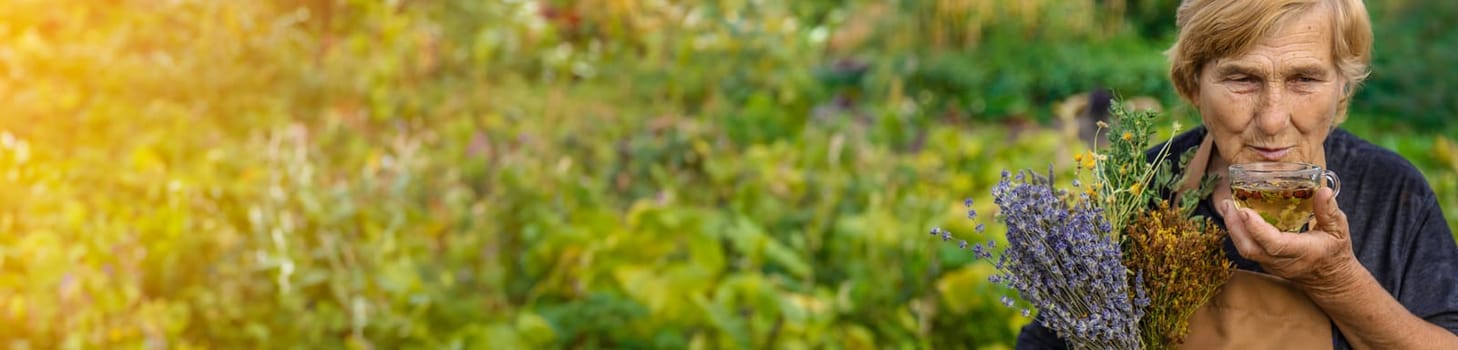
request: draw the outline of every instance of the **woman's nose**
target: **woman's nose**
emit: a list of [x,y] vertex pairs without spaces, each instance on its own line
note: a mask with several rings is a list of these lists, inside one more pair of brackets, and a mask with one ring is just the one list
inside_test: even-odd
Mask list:
[[1275,83],[1269,85],[1260,98],[1259,105],[1256,111],[1255,122],[1260,131],[1267,135],[1276,135],[1290,125],[1291,119],[1290,103],[1286,98],[1288,94],[1283,84]]

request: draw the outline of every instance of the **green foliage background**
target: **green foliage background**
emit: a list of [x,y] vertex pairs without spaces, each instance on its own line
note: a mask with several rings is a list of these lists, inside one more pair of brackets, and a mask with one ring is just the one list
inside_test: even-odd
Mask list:
[[[994,212],[988,190],[1002,169],[1054,166],[1065,174],[1079,145],[1051,124],[1057,101],[1097,87],[1158,99],[1189,126],[1195,119],[1174,99],[1159,52],[1168,45],[1173,1],[1024,0],[840,1],[507,0],[105,1],[12,0],[0,3],[0,325],[0,343],[15,348],[763,348],[1008,347],[1025,318],[995,302],[1004,293],[985,282],[993,268],[925,234],[934,225],[970,234],[959,203],[970,194],[983,214]],[[1450,224],[1458,227],[1458,133],[1445,120],[1457,110],[1447,74],[1455,35],[1431,26],[1458,19],[1453,2],[1387,1],[1373,7],[1379,40],[1375,71],[1347,127],[1412,159],[1439,192]],[[993,224],[985,239],[1002,234]]]

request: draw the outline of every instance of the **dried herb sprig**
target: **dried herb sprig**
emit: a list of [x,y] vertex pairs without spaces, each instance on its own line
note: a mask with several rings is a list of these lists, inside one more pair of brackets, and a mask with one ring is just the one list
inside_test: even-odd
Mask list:
[[[1151,148],[1155,133],[1155,120],[1158,115],[1151,111],[1130,111],[1117,105],[1111,110],[1115,122],[1112,126],[1099,122],[1099,128],[1107,130],[1108,145],[1102,148],[1096,144],[1096,152],[1079,156],[1075,159],[1083,166],[1079,170],[1091,170],[1094,178],[1090,189],[1103,209],[1114,230],[1114,239],[1119,240],[1127,224],[1137,218],[1140,213],[1149,209],[1160,197],[1160,191],[1151,189],[1169,188],[1174,185],[1175,179],[1167,173],[1161,174],[1158,164],[1164,164],[1169,155],[1169,143],[1165,144],[1152,158],[1146,156],[1145,150]],[[1179,123],[1174,123],[1174,130],[1179,131]]]
[[1146,349],[1171,349],[1182,343],[1187,332],[1190,317],[1215,294],[1233,273],[1233,266],[1223,255],[1223,240],[1226,234],[1207,218],[1191,219],[1182,214],[1180,209],[1169,205],[1168,201],[1161,201],[1157,208],[1144,213],[1128,227],[1124,263],[1132,270],[1142,272],[1145,277],[1145,287],[1151,300],[1140,325],[1142,342]]

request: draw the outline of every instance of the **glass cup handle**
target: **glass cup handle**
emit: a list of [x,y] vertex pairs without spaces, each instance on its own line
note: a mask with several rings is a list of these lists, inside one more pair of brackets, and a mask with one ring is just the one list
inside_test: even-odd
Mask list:
[[1330,170],[1325,170],[1323,175],[1326,180],[1326,185],[1333,189],[1333,197],[1340,193],[1341,187],[1340,180],[1336,173]]

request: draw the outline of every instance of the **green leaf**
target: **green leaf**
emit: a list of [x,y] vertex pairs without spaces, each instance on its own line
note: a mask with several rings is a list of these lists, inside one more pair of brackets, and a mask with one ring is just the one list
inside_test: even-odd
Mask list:
[[549,324],[546,319],[535,313],[528,311],[517,315],[515,326],[517,333],[524,342],[535,348],[545,347],[551,344],[555,337],[555,333]]
[[749,346],[750,340],[748,329],[742,320],[732,314],[724,305],[712,302],[701,295],[695,295],[691,297],[693,301],[709,319],[711,325],[724,334],[728,339],[732,341],[733,345],[741,348]]
[[764,238],[765,245],[765,253],[772,261],[776,262],[785,268],[796,277],[803,278],[808,277],[811,271],[811,267],[798,253],[782,244],[772,238]]

